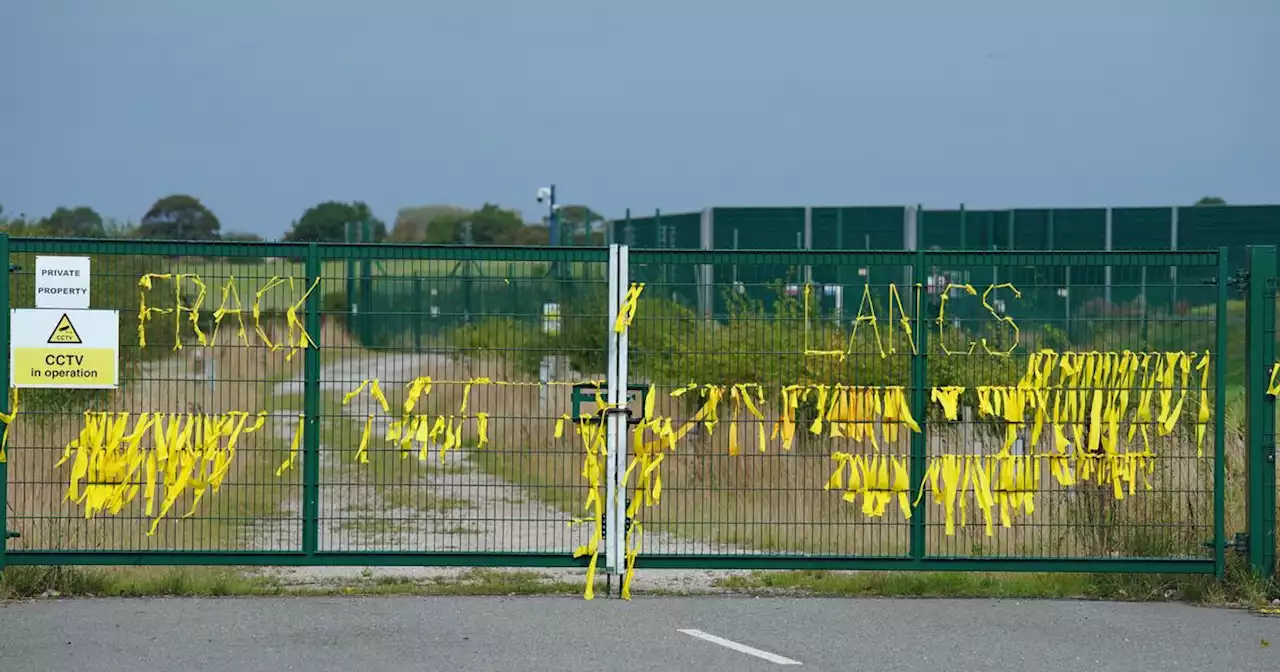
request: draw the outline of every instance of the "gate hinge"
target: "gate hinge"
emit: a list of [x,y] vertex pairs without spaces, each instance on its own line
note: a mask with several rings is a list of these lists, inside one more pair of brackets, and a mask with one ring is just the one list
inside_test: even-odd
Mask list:
[[5,538],[7,539],[16,538],[20,538],[21,534],[15,531],[5,531]]

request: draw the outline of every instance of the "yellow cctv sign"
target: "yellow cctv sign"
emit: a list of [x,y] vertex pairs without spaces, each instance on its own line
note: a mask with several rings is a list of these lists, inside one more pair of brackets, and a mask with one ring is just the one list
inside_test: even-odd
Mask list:
[[10,338],[11,348],[10,357],[11,385],[16,388],[112,389],[118,387],[119,334],[119,312],[110,310],[13,309],[11,313]]

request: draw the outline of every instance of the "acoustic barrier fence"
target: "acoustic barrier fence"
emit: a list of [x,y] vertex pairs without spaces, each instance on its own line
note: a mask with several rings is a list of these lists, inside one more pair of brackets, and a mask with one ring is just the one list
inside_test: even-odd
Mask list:
[[[1279,244],[1280,206],[1189,206],[1109,208],[929,209],[918,206],[840,207],[714,207],[691,213],[655,213],[649,216],[627,216],[608,223],[604,230],[609,241],[628,245],[633,249],[773,250],[881,250],[1054,251],[1197,250],[1227,245],[1231,269],[1244,267],[1246,246]],[[1047,316],[1060,319],[1068,330],[1085,325],[1100,313],[1130,309],[1145,297],[1143,287],[1172,285],[1193,293],[1189,296],[1170,292],[1163,298],[1174,308],[1211,302],[1213,291],[1167,276],[1173,269],[1155,268],[1133,269],[1134,276],[1106,278],[1093,285],[1076,283],[1066,268],[1057,268],[1057,277],[1041,277],[1035,281],[1062,291],[1060,295],[1038,298],[1036,307],[1023,305],[1024,310],[1045,311]],[[854,292],[865,282],[887,282],[894,269],[852,265],[834,269],[823,281]],[[684,296],[687,305],[701,313],[723,317],[726,309],[719,296],[700,297]],[[992,271],[1019,274],[1024,283],[1029,269],[980,269],[968,280],[976,284],[990,281]],[[696,272],[709,273],[714,281],[732,278],[735,268],[712,265]],[[659,268],[659,273],[692,275],[694,268]],[[939,273],[953,275],[961,269],[939,268]]]
[[[60,240],[0,237],[13,269],[0,289],[14,313],[4,335],[14,351],[3,373],[19,384],[4,407],[7,459],[0,464],[0,527],[9,531],[0,564],[473,565],[581,567],[629,580],[635,568],[813,568],[1217,573],[1241,552],[1262,573],[1275,564],[1275,248],[1250,248],[1247,269],[1232,268],[1226,250],[1152,252],[703,250],[225,243]],[[34,307],[59,277],[41,271],[88,257],[91,310]],[[1143,300],[1074,325],[1058,303],[1075,291],[1101,292],[1107,287]],[[117,340],[118,385],[81,389],[101,373],[88,350]],[[86,329],[95,311],[116,311],[115,329]],[[75,373],[71,389],[37,386]],[[722,305],[711,318],[697,310],[697,300]]]

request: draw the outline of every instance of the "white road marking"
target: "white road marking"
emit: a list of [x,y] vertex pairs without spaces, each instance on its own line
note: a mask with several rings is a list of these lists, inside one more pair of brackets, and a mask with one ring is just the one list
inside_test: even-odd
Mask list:
[[679,629],[678,632],[716,644],[720,645],[733,650],[763,659],[781,665],[802,665],[801,662],[729,640],[695,629]]

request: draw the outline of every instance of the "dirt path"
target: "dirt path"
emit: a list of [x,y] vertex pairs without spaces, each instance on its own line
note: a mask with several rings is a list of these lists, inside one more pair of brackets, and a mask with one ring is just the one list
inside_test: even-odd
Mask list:
[[[485,472],[468,449],[449,451],[442,466],[434,445],[425,464],[412,457],[396,464],[390,475],[352,461],[358,439],[327,432],[321,435],[354,445],[321,445],[320,549],[325,551],[512,552],[548,552],[569,554],[590,537],[589,525],[569,526],[574,515],[539,501],[527,488]],[[397,355],[348,359],[324,367],[321,374],[323,393],[344,394],[366,379],[378,378],[389,391],[423,374],[438,380],[464,378],[464,364],[439,354]],[[447,568],[308,567],[279,570],[281,578],[302,583],[378,576],[429,578],[459,571]],[[343,409],[361,428],[368,413],[375,413],[370,449],[380,448],[392,417],[381,412],[370,398],[363,394]],[[248,542],[253,549],[297,548],[301,530],[296,526],[251,529]],[[681,539],[647,530],[644,544],[649,548],[677,548],[686,553],[742,553],[739,549]],[[662,573],[661,586],[695,587],[725,573],[686,571]],[[299,378],[277,384],[274,395],[300,397],[304,382]],[[295,497],[282,505],[287,516],[300,518],[301,504]],[[287,423],[274,423],[284,439],[293,432]],[[580,570],[546,570],[550,574],[582,574]],[[495,445],[503,437],[494,435]],[[502,449],[492,444],[487,450]]]

